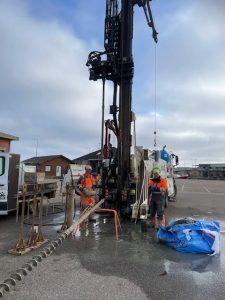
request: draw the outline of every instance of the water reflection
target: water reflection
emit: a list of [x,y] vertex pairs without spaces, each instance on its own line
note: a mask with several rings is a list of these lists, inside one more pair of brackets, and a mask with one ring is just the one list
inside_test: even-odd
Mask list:
[[194,259],[191,263],[190,265],[190,269],[193,271],[196,271],[202,273],[202,272],[206,272],[208,270],[206,270],[209,264],[212,263],[213,259],[214,261],[218,258],[214,257],[211,256],[207,255],[199,258]]
[[224,256],[222,255],[224,246],[224,237],[221,246],[221,254],[214,257],[207,255],[184,253],[178,252],[165,245],[158,242],[155,230],[151,230],[146,233],[141,233],[140,224],[135,224],[127,221],[122,221],[122,231],[119,231],[119,240],[116,242],[115,235],[114,218],[107,218],[101,215],[95,215],[95,222],[91,222],[85,223],[85,226],[81,226],[77,232],[75,237],[76,241],[79,241],[79,249],[91,256],[108,256],[112,258],[123,257],[127,261],[135,263],[142,263],[145,265],[152,263],[159,263],[167,273],[176,273],[182,271],[189,271],[201,273],[210,272],[216,272],[223,267],[224,261]]

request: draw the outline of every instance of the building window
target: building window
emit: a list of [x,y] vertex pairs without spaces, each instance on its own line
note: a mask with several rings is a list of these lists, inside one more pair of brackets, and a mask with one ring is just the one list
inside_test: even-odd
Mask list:
[[0,157],[0,176],[2,176],[5,172],[5,157],[1,156]]
[[51,172],[51,166],[45,166],[45,172]]
[[61,177],[61,166],[56,166],[56,177]]

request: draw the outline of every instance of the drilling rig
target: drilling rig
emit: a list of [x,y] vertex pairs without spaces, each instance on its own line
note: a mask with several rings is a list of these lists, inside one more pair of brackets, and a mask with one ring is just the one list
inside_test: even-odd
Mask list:
[[[106,80],[111,81],[113,85],[112,105],[110,107],[110,114],[112,114],[112,120],[107,120],[104,125],[104,110],[102,121],[102,152],[101,154],[102,162],[100,167],[102,179],[102,197],[107,199],[108,205],[112,206],[120,210],[123,215],[131,215],[132,207],[141,191],[141,183],[144,179],[147,180],[143,172],[143,156],[147,154],[143,149],[135,147],[133,155],[131,152],[132,141],[131,130],[131,123],[135,118],[135,114],[131,111],[132,103],[132,83],[134,72],[134,65],[132,51],[133,29],[133,18],[134,6],[138,5],[144,12],[148,26],[151,28],[153,40],[157,43],[157,32],[155,28],[150,5],[150,0],[106,0],[106,12],[104,34],[104,51],[92,51],[88,57],[87,64],[90,74],[89,79],[95,81],[102,80],[103,88],[103,106],[104,108],[105,88],[105,84]],[[116,155],[112,155],[110,140],[110,130],[117,138],[117,148]],[[103,146],[104,126],[105,124],[105,142]],[[156,152],[152,152],[149,156],[154,156]],[[139,171],[135,175],[135,169]]]

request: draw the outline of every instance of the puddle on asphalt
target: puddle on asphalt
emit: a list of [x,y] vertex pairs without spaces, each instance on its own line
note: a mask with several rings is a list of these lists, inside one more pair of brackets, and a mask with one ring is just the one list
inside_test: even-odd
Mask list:
[[129,222],[122,222],[122,231],[119,230],[119,240],[116,242],[115,235],[114,219],[109,217],[109,219],[97,216],[95,222],[90,222],[86,225],[80,227],[75,236],[74,241],[79,243],[88,248],[87,252],[93,251],[95,253],[88,254],[91,256],[103,255],[111,257],[124,257],[125,261],[144,264],[155,263],[161,264],[163,271],[162,275],[181,272],[189,272],[187,271],[202,273],[213,272],[218,272],[218,270],[225,267],[225,262],[223,254],[225,250],[225,236],[221,237],[221,254],[214,256],[195,254],[191,254],[178,252],[170,248],[164,244],[158,243],[156,235],[156,231],[152,230],[146,233],[141,233],[140,223],[136,224]]
[[[58,256],[65,255],[70,259],[72,265],[76,259],[81,266],[90,272],[96,274],[103,276],[115,276],[120,278],[124,278],[134,283],[141,288],[149,295],[152,293],[152,286],[148,283],[162,282],[166,284],[176,281],[184,283],[184,287],[193,286],[199,286],[207,284],[207,280],[215,282],[217,274],[224,274],[225,263],[223,254],[225,250],[225,235],[221,235],[221,255],[212,256],[197,254],[190,254],[178,252],[170,248],[164,244],[158,243],[156,236],[156,231],[152,230],[145,233],[141,233],[141,227],[140,223],[135,224],[128,221],[121,221],[122,231],[119,230],[119,240],[116,241],[115,234],[114,219],[105,217],[102,215],[95,214],[96,221],[80,227],[73,239],[66,239],[64,246],[58,248],[54,255]],[[184,281],[188,279],[188,286]]]

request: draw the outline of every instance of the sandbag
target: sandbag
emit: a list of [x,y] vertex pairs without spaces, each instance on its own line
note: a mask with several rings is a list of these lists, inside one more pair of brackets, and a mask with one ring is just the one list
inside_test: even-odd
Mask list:
[[158,240],[165,243],[170,247],[176,250],[181,252],[194,253],[198,253],[215,254],[219,253],[219,244],[220,224],[215,221],[195,220],[188,218],[190,219],[183,219],[172,222],[166,227],[160,226],[159,230],[157,234]]

